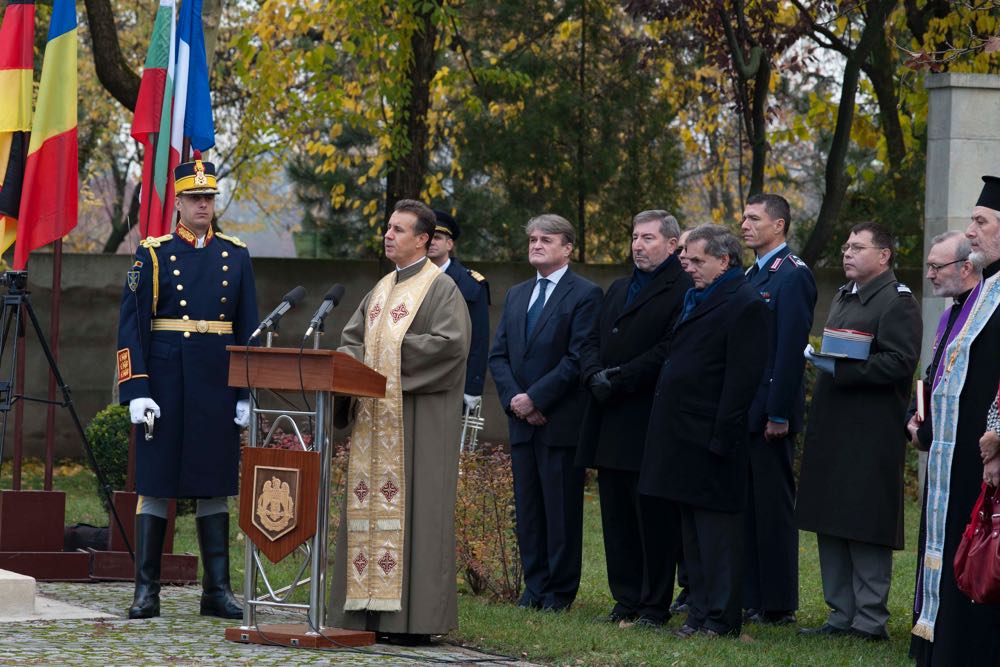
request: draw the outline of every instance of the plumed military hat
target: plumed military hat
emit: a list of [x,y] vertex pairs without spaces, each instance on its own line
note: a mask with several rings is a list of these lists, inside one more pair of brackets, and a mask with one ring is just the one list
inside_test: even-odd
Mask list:
[[453,240],[457,240],[460,234],[460,229],[457,223],[451,215],[441,210],[434,210],[436,218],[436,224],[435,231],[449,235]]
[[175,195],[186,194],[218,194],[216,172],[214,164],[203,160],[200,151],[194,150],[192,161],[180,164],[174,169],[175,187]]
[[1000,212],[1000,177],[988,175],[982,176],[984,185],[976,205],[989,208]]

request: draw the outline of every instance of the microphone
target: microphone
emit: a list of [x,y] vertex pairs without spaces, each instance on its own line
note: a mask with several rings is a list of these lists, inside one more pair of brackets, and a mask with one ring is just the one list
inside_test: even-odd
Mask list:
[[336,307],[342,299],[345,292],[344,285],[338,283],[333,285],[324,296],[323,301],[311,319],[310,324],[303,337],[308,338],[314,331],[322,325],[323,321],[332,309]]
[[297,286],[287,293],[277,307],[263,320],[252,334],[248,340],[252,340],[259,336],[262,331],[268,328],[276,327],[283,315],[296,306],[299,301],[305,296],[305,289],[301,286]]

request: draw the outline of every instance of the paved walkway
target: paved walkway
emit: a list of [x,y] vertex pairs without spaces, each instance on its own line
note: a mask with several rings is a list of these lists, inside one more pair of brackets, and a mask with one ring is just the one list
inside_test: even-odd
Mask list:
[[[436,664],[505,666],[516,665],[523,667],[529,663],[491,660],[492,656],[442,642],[428,647],[415,648],[381,645],[355,650],[321,651],[234,643],[224,640],[224,630],[239,622],[199,616],[200,586],[164,587],[161,597],[162,617],[142,621],[127,621],[123,612],[132,599],[132,583],[71,584],[65,583],[38,583],[38,595],[113,615],[112,619],[43,621],[20,621],[0,624],[0,665],[45,665],[101,667],[175,665],[242,665],[290,667],[328,665],[419,665]],[[262,623],[302,622],[305,617],[291,612],[262,611],[257,614]]]

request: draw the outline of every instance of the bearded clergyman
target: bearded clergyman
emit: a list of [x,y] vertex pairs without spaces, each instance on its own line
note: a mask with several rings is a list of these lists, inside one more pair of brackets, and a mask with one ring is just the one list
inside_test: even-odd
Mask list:
[[395,206],[384,236],[385,256],[397,266],[366,295],[342,333],[340,351],[351,355],[388,378],[384,399],[355,399],[348,405],[338,400],[338,419],[348,416],[353,422],[346,494],[337,541],[328,617],[333,626],[377,632],[378,637],[408,644],[421,643],[457,627],[454,513],[457,483],[461,409],[471,335],[469,311],[454,281],[425,256],[436,225],[435,213],[421,202],[401,199]]

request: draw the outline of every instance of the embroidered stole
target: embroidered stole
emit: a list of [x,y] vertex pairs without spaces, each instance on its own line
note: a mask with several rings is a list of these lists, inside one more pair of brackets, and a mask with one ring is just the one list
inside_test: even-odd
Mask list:
[[951,567],[951,563],[943,564],[943,552],[950,491],[951,469],[958,423],[960,398],[969,366],[969,354],[972,343],[981,332],[1000,304],[1000,273],[985,281],[962,329],[953,342],[947,347],[940,363],[942,374],[932,393],[931,406],[933,418],[933,441],[928,454],[926,496],[924,502],[926,536],[923,562],[917,564],[920,569],[915,604],[919,617],[911,633],[933,643],[935,623],[940,604],[940,587],[942,566]]
[[397,284],[397,271],[392,272],[379,281],[368,300],[365,325],[365,364],[386,376],[386,394],[384,399],[358,398],[355,426],[352,431],[347,484],[347,551],[348,557],[345,611],[400,611],[401,607],[405,506],[405,490],[403,401],[401,381],[401,343],[439,270],[432,262],[426,261],[423,267],[411,277]]

